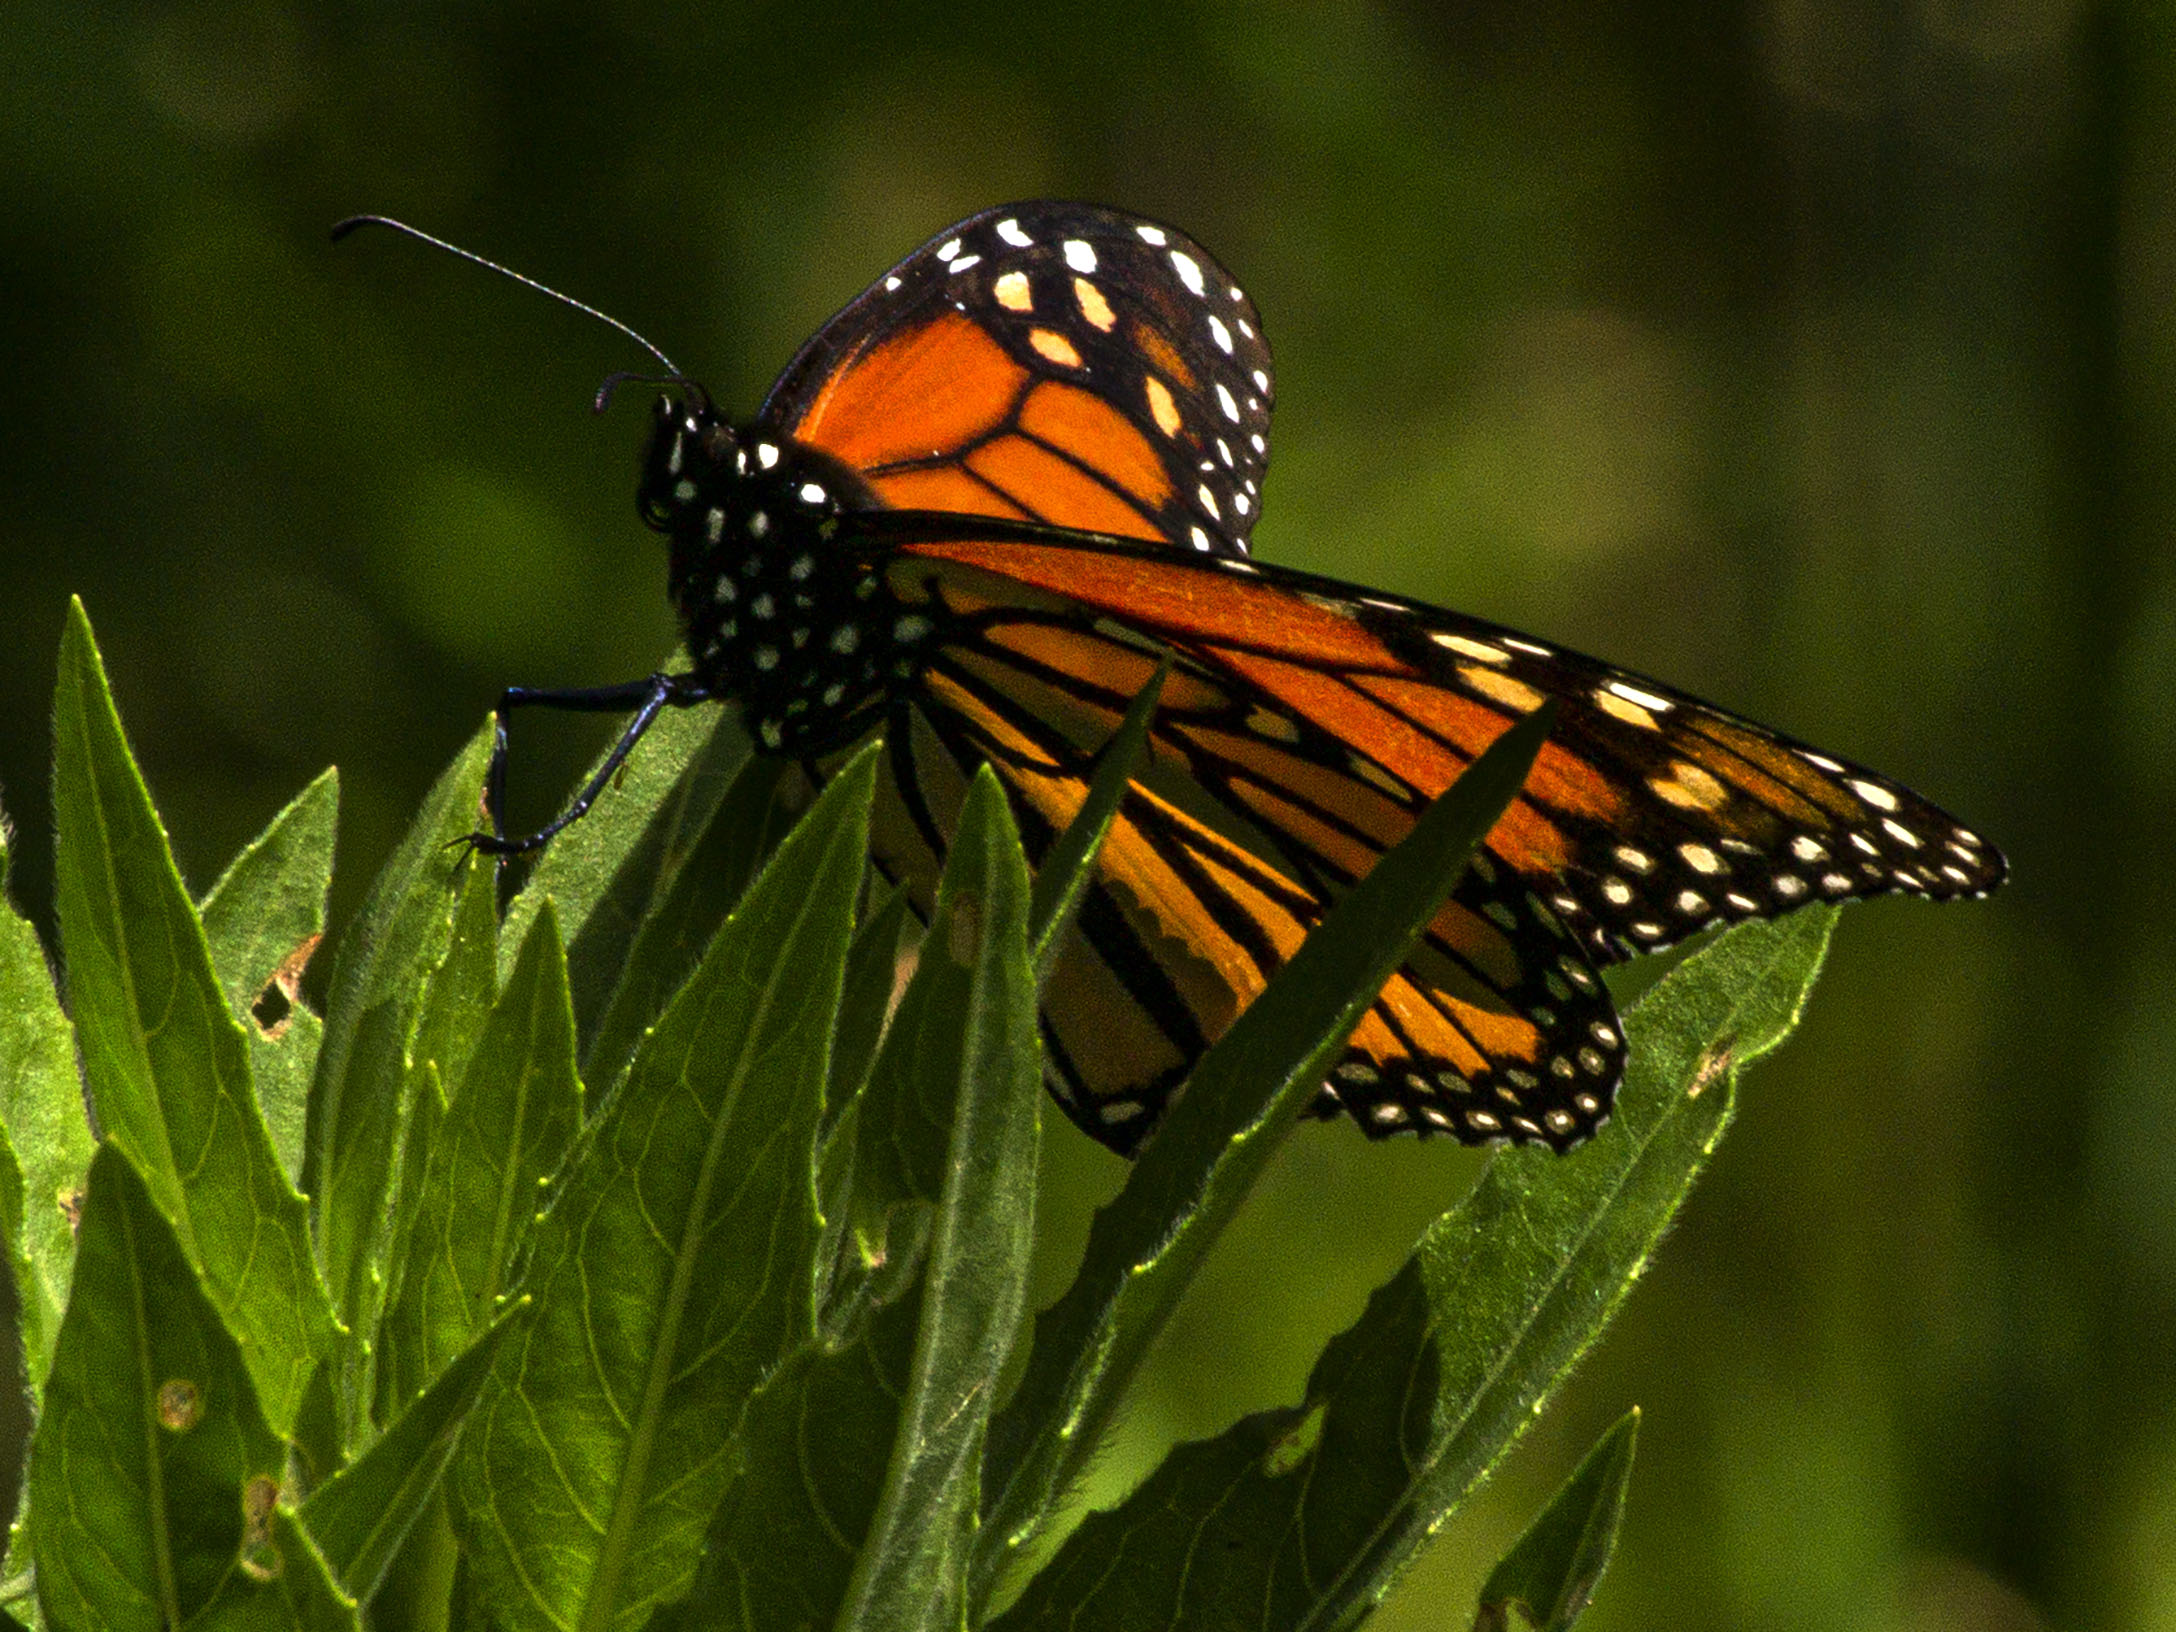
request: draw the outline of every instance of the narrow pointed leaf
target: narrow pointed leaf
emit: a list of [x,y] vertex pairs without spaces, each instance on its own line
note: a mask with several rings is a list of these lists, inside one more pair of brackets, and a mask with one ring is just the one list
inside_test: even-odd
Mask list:
[[405,1402],[471,1345],[497,1317],[500,1297],[529,1238],[544,1181],[559,1168],[581,1124],[581,1086],[573,1070],[574,1024],[556,918],[549,902],[532,922],[528,941],[433,1139],[428,1166],[417,1188],[416,1214],[396,1297],[384,1320],[384,1366],[394,1403]]
[[236,859],[199,905],[214,967],[236,1020],[248,1037],[253,1080],[268,1129],[289,1181],[300,1183],[308,1096],[323,1024],[300,1000],[300,983],[324,931],[326,894],[331,880],[338,800],[337,773],[328,769],[295,798]]
[[1153,1338],[1284,1134],[1306,1110],[1348,1035],[1458,879],[1466,861],[1522,784],[1553,718],[1546,705],[1503,734],[1329,914],[1199,1065],[1137,1160],[1122,1193],[1095,1218],[1081,1274],[1065,1295],[1039,1317],[1026,1375],[992,1431],[992,1488],[978,1570],[978,1595],[986,1595],[1085,1465]]
[[1079,903],[1093,875],[1095,861],[1132,776],[1145,750],[1154,713],[1170,670],[1170,655],[1167,651],[1148,682],[1135,697],[1117,731],[1101,751],[1096,771],[1078,812],[1051,847],[1035,877],[1033,903],[1030,916],[1033,959],[1039,981],[1048,977]]
[[301,1508],[301,1517],[337,1581],[358,1600],[370,1600],[417,1519],[431,1510],[432,1500],[471,1409],[509,1328],[526,1315],[526,1305],[506,1312],[438,1374],[426,1391],[417,1396],[365,1453],[315,1490]]
[[980,1493],[979,1466],[993,1401],[1023,1316],[1033,1241],[1041,1095],[1036,989],[1028,942],[1029,875],[1001,788],[987,766],[972,783],[911,997],[937,1025],[919,1024],[909,1047],[885,1049],[878,1074],[894,1059],[915,1078],[911,1099],[925,1108],[927,1132],[917,1142],[943,1163],[927,1253],[915,1354],[879,1503],[836,1626],[845,1629],[917,1628],[935,1632],[964,1625],[968,1571]]
[[1412,1258],[1319,1359],[1301,1406],[1255,1415],[1213,1440],[1179,1448],[1118,1510],[1090,1515],[998,1624],[1009,1632],[1064,1625],[1071,1632],[1194,1624],[1202,1605],[1245,1603],[1256,1629],[1356,1627],[1436,1530],[1523,1431],[1628,1293],[1729,1118],[1736,1067],[1774,1047],[1794,1025],[1824,952],[1835,909],[1817,906],[1777,923],[1744,923],[1686,961],[1625,1015],[1631,1063],[1609,1128],[1569,1157],[1531,1149],[1501,1152],[1468,1198],[1429,1229]]
[[766,756],[747,760],[637,931],[623,974],[585,1055],[585,1075],[601,1096],[620,1078],[639,1041],[692,969],[790,820],[774,795],[789,762]]
[[[343,1393],[350,1415],[345,1436],[352,1453],[368,1436],[368,1426],[358,1414],[362,1402],[370,1402],[370,1423],[387,1421],[428,1379],[428,1370],[396,1376],[384,1367],[389,1354],[386,1311],[402,1300],[404,1273],[411,1262],[428,1171],[436,1153],[447,1112],[447,1091],[462,1081],[497,1006],[497,887],[490,868],[472,864],[458,879],[459,894],[450,935],[440,960],[428,976],[407,1053],[404,1112],[393,1136],[397,1178],[384,1200],[383,1270],[375,1269],[356,1316],[376,1324],[381,1342],[349,1347]],[[481,1322],[441,1355],[441,1361],[464,1347]],[[421,1355],[412,1344],[401,1353],[414,1361]]]
[[456,1456],[451,1490],[464,1548],[479,1588],[508,1632],[627,1629],[688,1586],[709,1521],[725,1489],[732,1437],[752,1391],[810,1331],[809,1291],[817,1230],[812,1163],[830,1038],[865,855],[875,759],[865,751],[833,782],[723,927],[698,970],[641,1047],[620,1090],[593,1120],[537,1233],[527,1284],[536,1315],[502,1351]]
[[74,1218],[94,1148],[77,1068],[74,1029],[61,1006],[41,942],[32,926],[16,913],[5,895],[8,833],[4,815],[0,815],[0,1122],[17,1169],[9,1193],[6,1248],[15,1278],[27,1376],[34,1404],[41,1390],[67,1299],[75,1251]]
[[311,1097],[305,1167],[324,1276],[351,1331],[367,1338],[374,1306],[383,1289],[390,1199],[401,1176],[398,1162],[414,1081],[407,1062],[429,977],[444,958],[461,895],[456,874],[464,864],[454,847],[476,825],[489,733],[481,730],[440,777],[401,844],[380,872],[364,905],[343,935],[333,967],[324,1033]]
[[56,893],[71,998],[86,1077],[103,1129],[134,1161],[246,1358],[270,1420],[282,1434],[292,1426],[309,1373],[333,1348],[337,1330],[312,1257],[305,1205],[280,1164],[253,1095],[246,1040],[221,991],[202,929],[127,746],[81,604],[75,603],[64,636],[55,718]]
[[1539,1632],[1568,1632],[1586,1610],[1613,1551],[1628,1488],[1639,1418],[1636,1407],[1617,1422],[1589,1452],[1510,1552],[1495,1566],[1481,1591],[1474,1632],[1512,1632],[1514,1611]]
[[55,1632],[164,1632],[205,1607],[246,1553],[251,1513],[269,1515],[285,1448],[264,1417],[249,1371],[144,1183],[120,1149],[108,1144],[94,1158],[79,1241],[74,1295],[56,1345],[46,1402],[31,1450],[29,1527],[44,1615]]

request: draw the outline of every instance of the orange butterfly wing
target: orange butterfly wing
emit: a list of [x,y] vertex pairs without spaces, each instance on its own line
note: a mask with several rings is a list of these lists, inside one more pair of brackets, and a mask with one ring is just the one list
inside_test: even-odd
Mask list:
[[1033,861],[1078,809],[1092,758],[1167,646],[1177,657],[1152,733],[1152,758],[1127,792],[1071,941],[1043,993],[1051,1088],[1087,1132],[1130,1150],[1170,1093],[1329,906],[1511,720],[1553,695],[1564,704],[1552,742],[1450,902],[1356,1031],[1323,1097],[1376,1134],[1413,1129],[1570,1147],[1603,1121],[1623,1065],[1623,1036],[1595,967],[1726,920],[1885,890],[1971,895],[2000,880],[2000,855],[1907,790],[1645,680],[1475,620],[1247,560],[1267,453],[1271,366],[1252,307],[1215,261],[1174,230],[1084,206],[1036,204],[987,211],[923,246],[817,334],[772,389],[762,423],[848,465],[888,510],[861,527],[893,597],[937,625],[926,669],[892,717],[874,852],[926,912],[968,778],[985,761],[1005,780]]

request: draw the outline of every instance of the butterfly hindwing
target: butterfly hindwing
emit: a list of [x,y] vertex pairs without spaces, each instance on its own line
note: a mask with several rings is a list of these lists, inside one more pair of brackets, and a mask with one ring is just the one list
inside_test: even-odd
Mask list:
[[[1051,1086],[1071,1115],[1100,1140],[1129,1149],[1198,1056],[1262,989],[1366,862],[1326,861],[1256,830],[1239,842],[1231,809],[1193,813],[1164,792],[1188,788],[1184,744],[1193,731],[1233,727],[1252,705],[1191,664],[1168,679],[1153,738],[1161,762],[1127,792],[1080,913],[1078,929],[1043,994]],[[1374,1134],[1428,1127],[1473,1139],[1522,1136],[1568,1147],[1604,1117],[1623,1051],[1605,989],[1551,913],[1533,910],[1526,885],[1482,858],[1358,1028],[1323,1095],[1322,1112],[1348,1111]],[[1089,743],[1122,712],[1127,697],[1046,660],[1079,636],[1058,624],[984,613],[978,641],[939,653],[928,675],[931,706],[894,730],[893,790],[915,823],[922,893],[947,820],[976,764],[991,763],[1007,786],[1034,862],[1076,813],[1093,767]],[[1129,652],[1113,668],[1133,679]],[[1078,742],[1052,721],[1072,723]]]
[[[1904,788],[1650,681],[1470,618],[1279,569],[1078,540],[1060,544],[952,523],[961,536],[900,545],[887,574],[895,592],[933,615],[941,632],[924,683],[933,706],[930,740],[962,767],[988,759],[1047,834],[1063,824],[1086,782],[1088,750],[1107,736],[1165,644],[1180,654],[1150,734],[1156,763],[1131,792],[1098,881],[1105,899],[1083,919],[1083,965],[1045,1001],[1066,1104],[1084,1123],[1103,1106],[1154,1108],[1174,1072],[1214,1039],[1327,907],[1497,735],[1546,696],[1559,699],[1559,723],[1534,772],[1426,939],[1360,1028],[1330,1090],[1373,1131],[1439,1126],[1462,1136],[1577,1143],[1604,1114],[1622,1066],[1622,1038],[1594,968],[1736,918],[1772,914],[1804,901],[1904,891],[1939,897],[1981,894],[2002,877],[2002,860],[1975,835]],[[1128,1000],[1155,1030],[1148,1046],[1102,1047],[1100,1022],[1068,1027],[1068,989],[1086,1017]]]

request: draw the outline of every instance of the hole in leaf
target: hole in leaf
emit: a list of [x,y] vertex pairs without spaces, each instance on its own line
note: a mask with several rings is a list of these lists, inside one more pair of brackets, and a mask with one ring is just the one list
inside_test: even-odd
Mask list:
[[251,1014],[265,1040],[276,1042],[284,1035],[299,999],[300,986],[312,956],[322,940],[322,935],[312,935],[299,944],[275,969],[251,1005]]

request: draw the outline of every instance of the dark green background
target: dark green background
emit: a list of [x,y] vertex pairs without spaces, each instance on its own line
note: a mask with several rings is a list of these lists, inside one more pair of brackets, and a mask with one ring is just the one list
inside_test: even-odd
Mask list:
[[[1625,1541],[1592,1625],[1793,1628],[2176,1627],[2176,1185],[2169,795],[2176,790],[2176,561],[2170,554],[2176,51],[2164,12],[2047,0],[1233,4],[292,7],[265,0],[153,9],[11,4],[0,15],[0,789],[21,835],[18,899],[49,915],[48,696],[65,595],[86,597],[153,789],[196,887],[321,765],[343,771],[343,915],[429,779],[506,683],[593,683],[642,673],[670,644],[660,548],[631,505],[642,392],[599,422],[584,407],[601,375],[642,359],[600,326],[389,237],[329,246],[325,226],[360,208],[398,213],[576,292],[636,324],[742,411],[820,318],[939,225],[1007,197],[1085,195],[1172,219],[1217,251],[1257,300],[1278,355],[1280,412],[1260,553],[1499,618],[1665,677],[1911,781],[2003,844],[2017,876],[1992,904],[1855,908],[1801,1039],[1750,1081],[1738,1127],[1620,1327],[1493,1487],[1406,1584],[1379,1625],[1461,1626],[1486,1564],[1625,1403],[1647,1408]],[[1309,1128],[1164,1355],[1109,1490],[1164,1444],[1296,1392],[1311,1354],[1475,1170],[1473,1156]],[[517,813],[539,814],[597,737],[564,720],[524,730]],[[1050,1137],[1062,1237],[1113,1164],[1060,1123]]]

